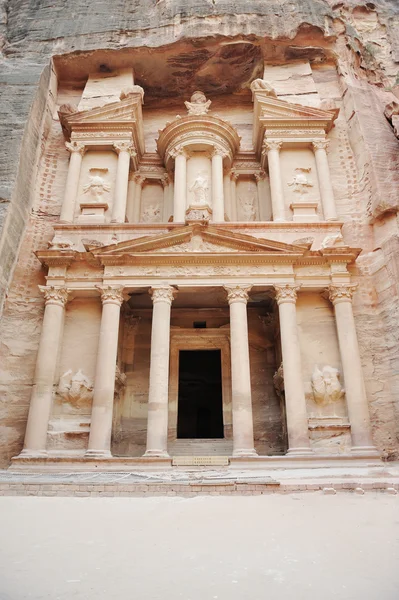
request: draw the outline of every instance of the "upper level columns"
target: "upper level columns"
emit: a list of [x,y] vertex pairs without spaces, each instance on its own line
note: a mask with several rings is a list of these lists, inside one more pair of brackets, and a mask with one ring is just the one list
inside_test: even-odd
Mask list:
[[112,221],[118,223],[124,223],[126,216],[127,195],[128,187],[130,160],[131,154],[134,153],[132,145],[130,142],[118,142],[113,144],[114,149],[118,154],[118,160],[115,185],[115,191],[112,212]]
[[174,222],[184,222],[185,220],[187,185],[187,154],[183,148],[179,148],[174,151],[175,163],[174,192],[173,217]]
[[46,445],[48,425],[52,406],[53,390],[60,344],[61,343],[64,320],[65,307],[69,293],[65,287],[39,286],[45,297],[45,307],[35,371],[24,444],[23,455],[41,455],[46,453]]
[[150,292],[152,297],[153,303],[150,366],[150,373],[148,409],[147,442],[145,456],[167,457],[168,410],[169,376],[170,330],[171,305],[177,291],[173,287],[166,285],[151,288]]
[[329,163],[328,165],[327,152],[329,141],[327,140],[319,140],[312,142],[312,144],[314,151],[318,177],[321,200],[324,214],[324,219],[327,221],[337,220],[337,215],[333,191],[330,174]]
[[361,454],[376,453],[371,434],[371,429],[368,405],[364,383],[363,374],[352,306],[352,295],[357,286],[351,285],[329,285],[329,297],[334,307],[340,352],[345,383],[345,391],[352,438],[352,452]]
[[267,153],[268,162],[271,193],[271,201],[272,205],[273,221],[280,222],[285,221],[285,204],[280,163],[280,151],[282,147],[282,142],[275,140],[265,140],[263,148],[263,152]]
[[103,307],[102,312],[93,397],[92,411],[88,449],[85,455],[96,457],[106,457],[111,455],[110,449],[114,396],[117,353],[120,312],[120,308],[123,301],[122,291],[124,287],[97,286],[101,293],[101,298]]
[[233,457],[247,457],[256,456],[254,444],[250,367],[248,334],[247,309],[248,293],[252,286],[245,285],[223,286],[227,292],[230,309],[231,368],[232,392],[233,451]]
[[281,344],[284,378],[285,399],[289,454],[307,454],[311,453],[308,431],[308,422],[301,361],[301,357],[298,333],[296,311],[296,303],[298,286],[288,284],[284,285],[274,285],[279,312]]
[[60,220],[66,222],[73,222],[74,216],[75,202],[77,197],[82,161],[82,159],[86,150],[85,145],[81,142],[66,142],[65,146],[71,154],[69,164],[64,196],[60,217]]
[[223,152],[216,147],[212,153],[212,200],[213,222],[223,222],[225,213],[224,204],[223,170]]

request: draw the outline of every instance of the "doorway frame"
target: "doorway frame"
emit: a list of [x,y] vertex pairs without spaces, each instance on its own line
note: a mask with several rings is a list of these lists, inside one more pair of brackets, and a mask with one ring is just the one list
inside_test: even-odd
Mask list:
[[230,340],[230,330],[228,326],[228,329],[224,328],[214,329],[186,329],[180,328],[176,330],[171,329],[170,354],[169,392],[168,413],[168,441],[177,441],[178,394],[179,376],[179,360],[180,350],[220,350],[221,360],[222,390],[222,404],[223,426],[224,439],[228,440],[232,440],[232,418],[231,385]]

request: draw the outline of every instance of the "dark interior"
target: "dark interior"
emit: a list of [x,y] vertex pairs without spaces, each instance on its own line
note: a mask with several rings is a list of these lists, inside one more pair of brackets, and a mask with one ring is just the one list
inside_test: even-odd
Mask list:
[[181,350],[179,356],[179,383],[177,437],[194,439],[223,438],[222,388],[221,369],[221,350]]

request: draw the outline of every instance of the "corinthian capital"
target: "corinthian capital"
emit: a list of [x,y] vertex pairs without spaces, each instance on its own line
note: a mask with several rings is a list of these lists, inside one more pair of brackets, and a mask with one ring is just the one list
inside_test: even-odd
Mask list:
[[68,292],[67,288],[63,287],[51,286],[44,286],[38,285],[40,291],[44,294],[45,302],[46,306],[50,304],[54,305],[58,305],[62,307],[66,305],[68,298]]
[[284,284],[282,285],[274,285],[275,293],[275,297],[278,305],[285,303],[296,303],[297,297],[297,293],[301,287],[294,284]]
[[175,159],[179,156],[182,156],[187,157],[187,153],[188,154],[186,150],[182,145],[179,145],[174,148],[172,148],[169,152],[170,157],[174,159]]
[[282,141],[278,140],[265,140],[262,147],[262,155],[264,155],[273,150],[280,151],[282,147],[283,143]]
[[107,285],[109,286],[95,286],[100,291],[101,295],[101,299],[103,304],[115,304],[119,306],[121,305],[124,299],[123,296],[123,286],[114,286]]
[[157,302],[166,302],[171,304],[177,293],[177,290],[171,286],[166,285],[162,286],[155,286],[150,288],[149,292],[152,298],[153,304]]
[[71,153],[78,153],[82,156],[85,154],[86,148],[84,143],[82,142],[72,141],[70,142],[66,142],[65,145],[66,149]]
[[228,156],[228,152],[224,149],[220,147],[216,146],[215,145],[211,152],[211,158],[215,157],[213,156],[218,156],[222,157],[222,159],[226,158]]
[[330,285],[328,288],[329,298],[333,305],[338,303],[347,301],[351,302],[353,294],[357,288],[357,284],[352,285],[344,284],[339,285]]
[[327,151],[329,146],[329,140],[316,140],[312,142],[313,150],[323,150]]
[[227,297],[229,304],[236,302],[242,302],[247,303],[249,296],[248,294],[252,287],[252,285],[232,285],[230,286],[226,285],[223,286],[227,293]]
[[113,143],[113,147],[118,155],[122,152],[127,152],[132,156],[136,156],[136,153],[134,145],[131,142],[127,141],[119,141]]

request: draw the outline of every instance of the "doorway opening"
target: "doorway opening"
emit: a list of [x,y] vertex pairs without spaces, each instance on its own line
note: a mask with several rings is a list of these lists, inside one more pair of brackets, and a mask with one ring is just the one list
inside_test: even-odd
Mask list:
[[177,438],[190,439],[224,438],[223,423],[222,394],[221,350],[181,350],[179,354],[178,418],[177,423]]

